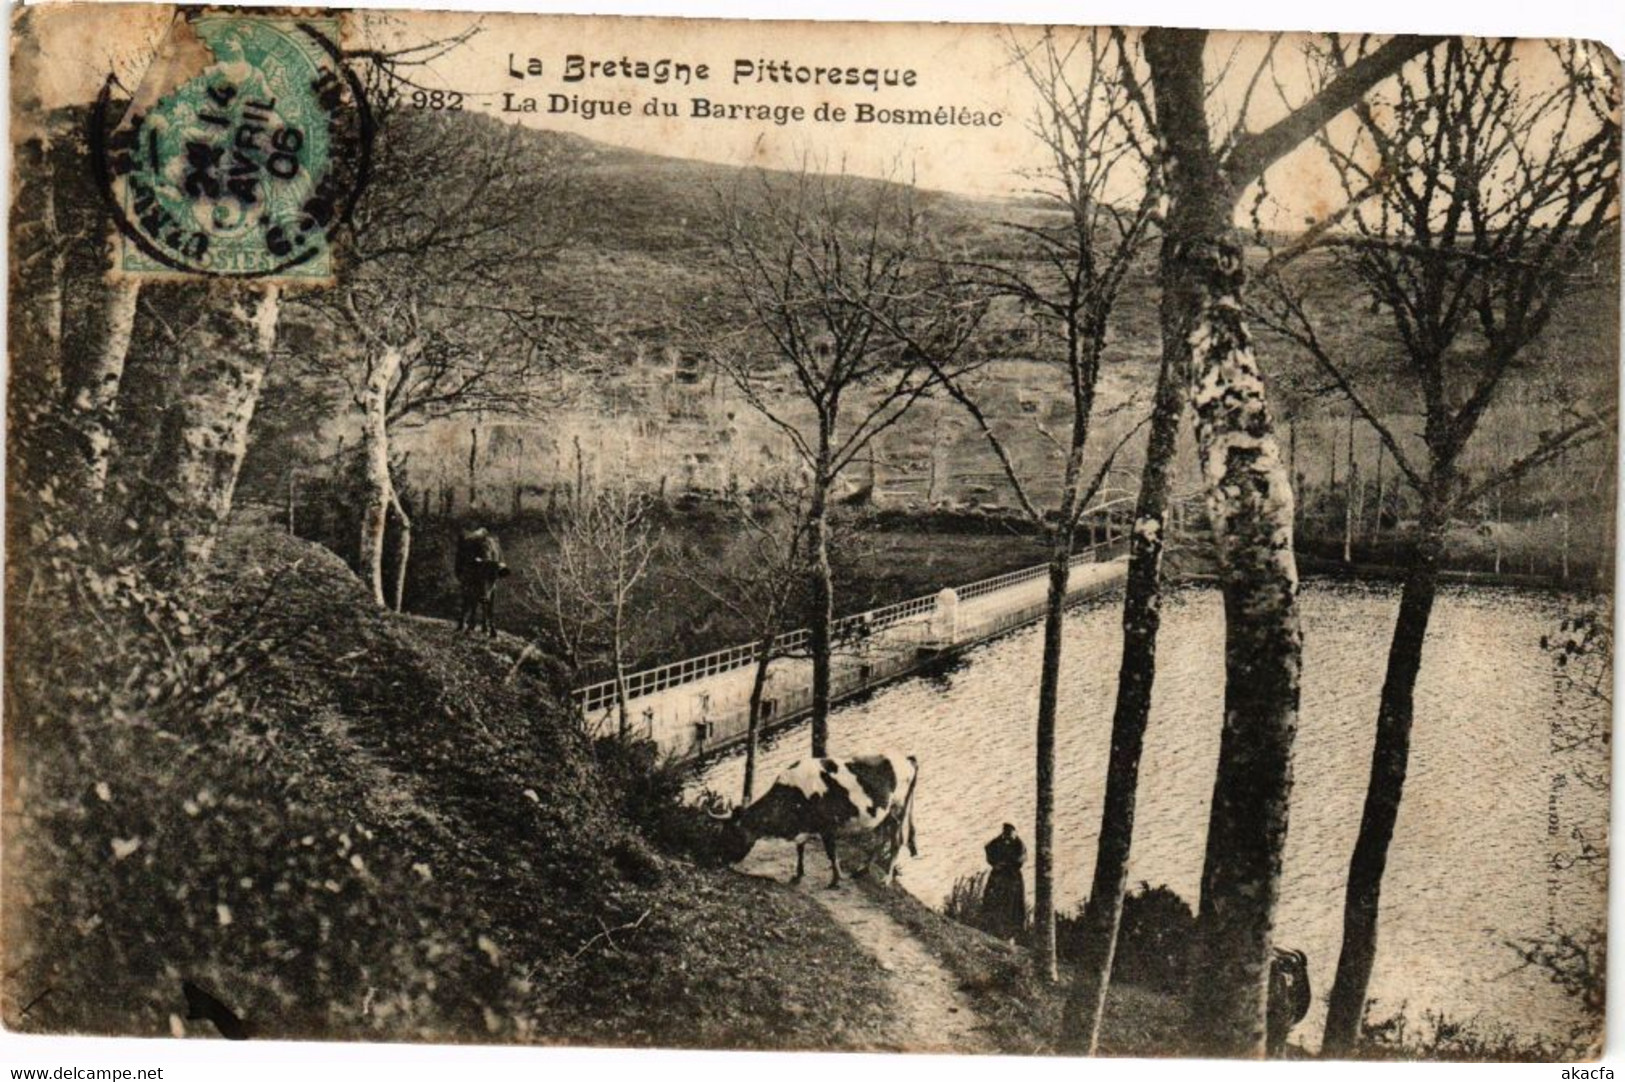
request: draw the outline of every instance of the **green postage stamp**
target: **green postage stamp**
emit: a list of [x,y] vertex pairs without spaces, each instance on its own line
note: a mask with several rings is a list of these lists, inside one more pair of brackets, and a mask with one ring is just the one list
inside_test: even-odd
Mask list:
[[121,116],[115,116],[113,83],[103,89],[92,126],[94,164],[117,229],[115,266],[120,272],[145,276],[196,275],[319,283],[333,274],[329,234],[365,180],[370,129],[361,86],[339,63],[338,18],[295,18],[212,12],[192,17],[177,15],[164,44]]

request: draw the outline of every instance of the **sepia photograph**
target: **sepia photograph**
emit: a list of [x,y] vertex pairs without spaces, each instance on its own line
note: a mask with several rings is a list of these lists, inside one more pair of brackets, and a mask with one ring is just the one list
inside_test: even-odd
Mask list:
[[16,1067],[53,1036],[148,1037],[119,1066],[156,1065],[179,1041],[451,1046],[1042,1057],[1591,1063],[1605,1055],[1620,348],[1621,61],[1606,41],[1359,29],[1360,11],[1302,12],[1283,30],[1121,25],[1051,25],[985,8],[942,21],[815,20],[47,2],[10,11],[3,738],[0,769],[0,1020]]

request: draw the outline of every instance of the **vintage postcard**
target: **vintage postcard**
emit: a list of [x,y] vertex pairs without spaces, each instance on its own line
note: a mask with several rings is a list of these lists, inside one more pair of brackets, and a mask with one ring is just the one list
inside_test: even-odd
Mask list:
[[43,3],[12,12],[1,1018],[15,1034],[1056,1055],[1576,1061],[1601,1055],[1605,1004],[1620,300],[1620,61],[1587,40],[1118,27],[696,20],[397,11]]

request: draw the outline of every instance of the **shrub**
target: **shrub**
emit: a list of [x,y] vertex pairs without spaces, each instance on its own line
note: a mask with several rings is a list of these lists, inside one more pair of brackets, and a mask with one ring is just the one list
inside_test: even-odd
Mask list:
[[[1137,889],[1126,894],[1113,964],[1113,981],[1176,994],[1184,988],[1187,974],[1187,954],[1195,929],[1195,919],[1190,907],[1166,886],[1151,887],[1143,881]],[[1062,960],[1074,961],[1082,956],[1085,906],[1081,904],[1070,914],[1058,914],[1056,923],[1057,953]]]
[[593,740],[592,751],[602,782],[618,805],[619,812],[642,837],[661,851],[708,865],[721,863],[720,829],[701,806],[686,805],[682,795],[693,768],[662,751],[651,739],[611,734]]
[[1190,906],[1166,886],[1151,887],[1143,881],[1137,890],[1126,894],[1113,970],[1113,980],[1176,994],[1186,986],[1188,952],[1195,935],[1196,921]]
[[1402,1004],[1397,1012],[1381,1021],[1364,1020],[1359,1054],[1362,1058],[1383,1060],[1422,1059],[1462,1062],[1557,1062],[1565,1060],[1596,1058],[1598,1030],[1567,1041],[1527,1037],[1501,1027],[1487,1026],[1475,1020],[1452,1019],[1440,1012],[1424,1011],[1418,1019],[1410,1018],[1407,1004]]
[[[1126,894],[1113,967],[1113,981],[1176,994],[1185,988],[1188,969],[1187,953],[1195,931],[1195,917],[1190,907],[1166,886],[1151,887],[1142,881],[1138,889]],[[942,906],[945,916],[971,927],[982,928],[982,903],[988,874],[983,872],[956,879]],[[1056,914],[1057,954],[1064,961],[1076,961],[1081,955],[1085,907],[1082,903],[1071,914]]]
[[982,927],[982,912],[987,876],[987,872],[979,872],[969,876],[961,877],[955,880],[943,904],[944,915],[960,923],[977,928]]

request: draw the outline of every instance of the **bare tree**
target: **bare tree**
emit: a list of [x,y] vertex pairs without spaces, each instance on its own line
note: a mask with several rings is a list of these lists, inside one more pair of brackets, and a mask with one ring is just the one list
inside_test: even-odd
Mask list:
[[[928,225],[912,187],[803,170],[792,176],[761,174],[755,184],[721,199],[724,274],[744,314],[744,334],[709,351],[752,407],[783,433],[806,471],[807,531],[805,545],[810,603],[809,635],[812,669],[812,754],[826,754],[830,700],[834,593],[829,543],[831,495],[841,475],[934,384],[933,367],[951,367],[979,321],[983,306],[958,288],[929,251]],[[768,386],[779,376],[789,377],[789,394],[778,394]]]
[[231,511],[237,475],[246,451],[250,425],[275,344],[282,303],[280,290],[274,286],[214,288],[200,304],[200,320],[181,341],[180,384],[175,404],[166,417],[143,500],[144,543],[156,559],[154,567],[161,580],[190,574],[208,563],[217,537]]
[[[1262,311],[1272,324],[1299,343],[1378,436],[1421,505],[1380,698],[1370,780],[1347,885],[1342,949],[1330,1001],[1324,1048],[1345,1056],[1356,1049],[1376,948],[1381,884],[1406,777],[1417,683],[1448,525],[1491,493],[1583,444],[1613,435],[1613,404],[1594,411],[1578,404],[1509,462],[1497,462],[1478,478],[1464,474],[1461,458],[1489,409],[1517,375],[1579,267],[1587,263],[1616,206],[1619,164],[1618,89],[1611,81],[1588,78],[1583,42],[1553,45],[1565,76],[1543,90],[1521,75],[1532,43],[1452,39],[1393,82],[1392,91],[1353,106],[1359,125],[1350,141],[1319,139],[1354,205],[1348,232],[1328,239],[1337,259],[1393,318],[1401,355],[1394,366],[1366,367],[1321,339],[1307,303],[1277,280]],[[1421,457],[1376,405],[1372,391],[1396,388],[1417,400],[1422,412]],[[1358,62],[1357,46],[1333,38],[1321,54],[1323,79],[1334,82]]]
[[542,278],[566,238],[572,174],[567,150],[552,140],[472,116],[414,114],[386,105],[374,182],[356,213],[342,282],[306,300],[353,349],[350,376],[352,400],[361,415],[366,490],[359,544],[361,567],[379,605],[387,603],[383,571],[388,520],[397,520],[397,564],[407,560],[411,523],[391,480],[391,434],[405,427],[462,414],[531,414],[551,401],[554,390],[545,377],[558,365],[561,318],[547,306]]
[[647,495],[633,489],[624,477],[619,482],[577,495],[565,516],[549,525],[553,551],[546,563],[532,570],[544,602],[549,636],[562,659],[578,673],[600,657],[609,663],[615,684],[619,734],[624,737],[630,732],[626,678],[629,652],[634,635],[629,620],[631,599],[648,572],[650,561],[661,544],[662,532],[650,517],[655,502]]
[[[99,501],[106,483],[121,380],[134,329],[139,279],[108,277],[102,243],[108,226],[101,202],[74,180],[85,153],[84,136],[67,130],[65,117],[50,114],[35,100],[27,107],[38,114],[28,125],[34,136],[18,143],[17,152],[24,167],[18,170],[13,229],[18,307],[25,324],[17,329],[41,337],[40,363],[28,367],[39,388],[20,386],[25,404],[33,397],[54,407],[63,405],[83,457],[83,472],[75,481],[93,501]],[[96,318],[84,319],[81,312],[93,310]],[[76,317],[69,322],[64,315],[71,307]]]
[[1369,53],[1261,131],[1248,130],[1248,107],[1257,78],[1248,83],[1233,130],[1220,144],[1214,141],[1207,113],[1206,32],[1153,28],[1144,37],[1169,200],[1161,259],[1163,348],[1194,387],[1197,441],[1226,607],[1225,715],[1206,846],[1193,971],[1203,974],[1190,999],[1193,1051],[1219,1055],[1262,1055],[1273,921],[1286,833],[1298,708],[1301,644],[1292,538],[1294,502],[1286,463],[1278,447],[1262,374],[1242,312],[1245,270],[1235,219],[1239,196],[1270,167],[1437,40],[1412,36],[1395,37]]
[[946,391],[965,409],[992,449],[1023,512],[1045,537],[1048,550],[1047,590],[1036,727],[1033,945],[1035,971],[1042,980],[1056,980],[1054,877],[1055,746],[1064,613],[1078,522],[1106,478],[1119,450],[1139,429],[1134,425],[1090,472],[1086,467],[1100,373],[1112,313],[1123,285],[1149,238],[1159,195],[1146,131],[1134,112],[1116,55],[1126,45],[1122,36],[1099,30],[1046,31],[1033,43],[1011,42],[1011,55],[1039,96],[1031,130],[1047,151],[1047,166],[1034,178],[1043,209],[1026,220],[1005,223],[1026,257],[996,262],[966,261],[961,268],[978,286],[1012,304],[1037,334],[1032,338],[1038,358],[1052,362],[1070,405],[1070,432],[1063,440],[1038,425],[1055,453],[1042,464],[1048,473],[1060,458],[1061,482],[1054,504],[1041,507],[1001,427],[984,409],[974,383],[942,367],[928,348],[920,348]]
[[797,626],[804,604],[806,576],[802,551],[807,527],[803,491],[793,477],[767,477],[747,494],[739,493],[727,503],[727,520],[736,527],[729,550],[720,554],[697,544],[680,573],[747,628],[753,646],[751,691],[749,697],[741,805],[748,805],[754,797],[756,765],[767,683],[773,661],[801,654],[787,647],[783,637]]

